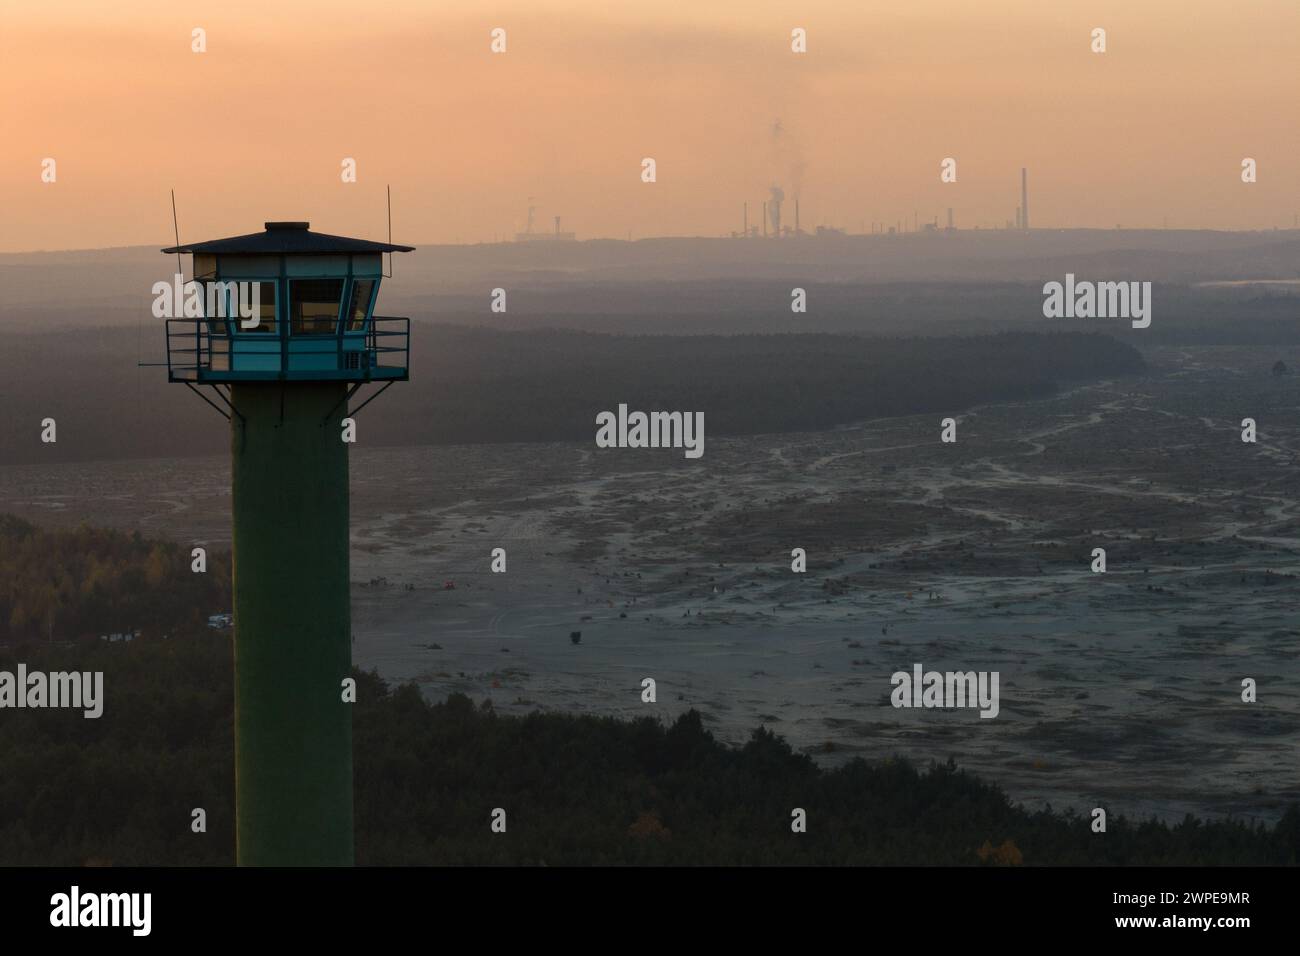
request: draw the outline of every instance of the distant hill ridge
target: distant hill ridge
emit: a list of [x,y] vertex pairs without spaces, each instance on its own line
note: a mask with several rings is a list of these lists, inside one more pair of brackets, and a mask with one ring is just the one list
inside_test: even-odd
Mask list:
[[[596,414],[624,402],[637,409],[703,411],[709,436],[824,429],[869,418],[931,412],[953,414],[977,404],[1045,397],[1065,383],[1140,373],[1146,366],[1136,349],[1100,333],[1004,333],[983,336],[892,339],[845,335],[631,336],[560,330],[510,331],[417,323],[412,332],[412,381],[395,386],[365,412],[365,445],[412,445],[573,440],[594,442]],[[166,458],[218,453],[228,446],[229,430],[207,406],[179,386],[166,384],[165,369],[136,367],[137,357],[157,358],[157,347],[131,328],[0,336],[0,380],[12,385],[0,423],[0,464],[127,458]],[[50,416],[58,422],[58,444],[40,443],[40,422]]]

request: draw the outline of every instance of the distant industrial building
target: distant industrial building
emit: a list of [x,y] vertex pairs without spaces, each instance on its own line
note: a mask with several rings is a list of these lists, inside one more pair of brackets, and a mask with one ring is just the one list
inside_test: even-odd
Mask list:
[[[780,186],[771,186],[769,200],[762,203],[762,212],[759,226],[751,226],[749,222],[748,202],[742,204],[742,231],[729,233],[732,238],[788,238],[806,235],[801,228],[799,198],[794,201],[794,225],[783,225],[781,208],[785,198],[784,192]],[[842,230],[828,230],[824,227],[818,227],[816,235],[842,234]]]
[[1021,228],[1028,232],[1030,225],[1027,186],[1027,169],[1022,166],[1021,175],[1022,196],[1021,203]]
[[519,242],[538,241],[575,241],[577,235],[573,232],[565,232],[561,230],[561,216],[554,216],[554,232],[543,232],[535,231],[535,206],[529,205],[528,211],[526,231],[515,234],[515,241]]

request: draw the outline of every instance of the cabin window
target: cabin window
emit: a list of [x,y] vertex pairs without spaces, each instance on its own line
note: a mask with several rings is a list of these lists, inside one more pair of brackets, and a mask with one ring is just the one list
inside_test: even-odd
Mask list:
[[292,280],[290,284],[290,307],[291,335],[326,335],[335,334],[337,330],[344,279],[312,279],[308,280]]
[[376,283],[375,279],[358,279],[353,282],[351,299],[347,313],[347,332],[360,332],[364,330],[367,313]]
[[239,333],[274,333],[276,329],[276,283],[271,281],[248,283],[250,287],[257,285],[258,305],[257,315],[258,324],[254,326],[245,325],[243,317],[238,312],[232,313],[231,323]]
[[[212,321],[213,334],[246,333],[274,333],[276,314],[276,283],[272,281],[225,279],[200,282],[204,297],[205,315]],[[241,309],[252,305],[254,294],[258,305],[248,320],[256,323],[248,326]]]

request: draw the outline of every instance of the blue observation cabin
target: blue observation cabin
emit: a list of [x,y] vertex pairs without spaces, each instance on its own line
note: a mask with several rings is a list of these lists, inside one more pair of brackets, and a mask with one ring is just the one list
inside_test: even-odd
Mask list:
[[289,381],[406,381],[409,377],[409,319],[373,315],[383,272],[382,254],[412,251],[413,247],[311,232],[307,222],[266,222],[264,232],[166,248],[163,253],[193,255],[193,280],[202,292],[203,316],[166,319],[169,381],[198,384]]

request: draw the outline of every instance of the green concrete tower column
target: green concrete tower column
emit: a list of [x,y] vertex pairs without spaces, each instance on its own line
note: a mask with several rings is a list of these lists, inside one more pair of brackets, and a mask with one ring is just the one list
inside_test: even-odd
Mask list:
[[348,866],[354,862],[351,721],[351,704],[342,702],[342,682],[351,666],[348,447],[340,438],[347,386],[344,382],[233,383],[232,451],[237,859],[240,866]]

